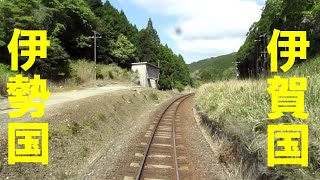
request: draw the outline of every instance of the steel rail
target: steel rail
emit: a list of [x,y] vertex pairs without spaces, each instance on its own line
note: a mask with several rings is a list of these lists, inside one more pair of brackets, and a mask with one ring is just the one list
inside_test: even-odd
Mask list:
[[[182,96],[178,98],[169,104],[166,108],[162,113],[161,116],[158,121],[151,134],[151,136],[148,142],[147,147],[145,151],[145,153],[139,169],[138,175],[136,176],[136,180],[141,180],[142,175],[148,154],[151,147],[152,142],[154,138],[156,131],[157,130],[161,120],[162,120],[165,114],[170,107],[176,102],[182,99],[183,99],[179,104],[175,112],[175,116],[176,116],[177,110],[180,105],[183,101],[189,97],[190,97],[195,94],[188,94],[183,96]],[[176,178],[180,178],[179,177],[179,175],[177,163],[177,159],[175,156],[175,160]],[[176,157],[175,136],[175,132],[174,134],[174,147],[175,155]],[[180,179],[176,179],[178,180]],[[174,125],[174,122],[173,123]]]
[[174,156],[175,168],[176,176],[176,180],[180,180],[179,171],[177,156],[176,139],[176,120],[175,122],[177,115],[177,113],[179,108],[182,103],[183,102],[188,98],[192,96],[193,95],[189,95],[185,97],[184,98],[178,105],[175,111],[175,118],[172,123],[173,130],[172,132],[173,136],[173,140]]

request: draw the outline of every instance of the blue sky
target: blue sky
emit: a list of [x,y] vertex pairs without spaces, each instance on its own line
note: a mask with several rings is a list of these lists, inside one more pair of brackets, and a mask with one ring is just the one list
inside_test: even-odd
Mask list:
[[[237,51],[243,43],[245,39],[245,35],[253,22],[259,20],[261,14],[261,10],[266,0],[188,0],[110,0],[111,4],[119,10],[123,10],[131,23],[136,24],[139,29],[146,27],[149,18],[150,16],[163,44],[167,44],[177,54],[182,54],[188,64],[189,63],[206,58],[218,56]],[[181,30],[181,33],[177,34],[177,29]]]

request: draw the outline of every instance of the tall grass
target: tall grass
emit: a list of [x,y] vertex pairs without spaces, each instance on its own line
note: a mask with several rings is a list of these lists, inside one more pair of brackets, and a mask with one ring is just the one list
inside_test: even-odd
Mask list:
[[76,81],[79,83],[88,82],[86,81],[94,80],[95,78],[95,64],[93,63],[88,62],[84,60],[78,60],[80,61],[72,62],[71,65],[71,73],[72,77],[76,78]]
[[207,114],[212,125],[216,128],[218,128],[232,140],[236,142],[241,146],[245,148],[248,154],[255,155],[265,168],[267,165],[267,124],[278,124],[282,123],[297,124],[309,124],[309,168],[302,168],[299,166],[277,166],[274,168],[265,169],[266,172],[276,172],[291,179],[320,179],[320,88],[320,58],[314,58],[305,63],[298,65],[286,74],[280,74],[281,76],[290,77],[308,77],[308,89],[305,94],[305,104],[306,110],[309,114],[308,120],[304,121],[294,118],[289,113],[278,120],[272,121],[268,119],[268,114],[271,110],[271,97],[266,90],[268,86],[266,80],[245,80],[239,81],[233,80],[214,83],[204,85],[200,88],[196,97],[196,107]]
[[71,63],[72,75],[74,79],[75,77],[76,82],[81,84],[82,83],[90,81],[95,79],[95,74],[97,77],[97,79],[111,80],[128,81],[137,77],[137,74],[134,73],[125,69],[123,69],[118,66],[114,64],[107,65],[103,64],[97,64],[97,66],[95,70],[95,65],[93,62],[89,62],[84,60],[78,60],[80,61],[73,62]]
[[117,64],[103,65],[99,64],[97,67],[97,76],[103,79],[110,79],[123,80],[130,79],[132,76],[133,78],[138,77],[136,76],[138,75],[133,72],[129,71],[125,69],[123,69],[116,65]]

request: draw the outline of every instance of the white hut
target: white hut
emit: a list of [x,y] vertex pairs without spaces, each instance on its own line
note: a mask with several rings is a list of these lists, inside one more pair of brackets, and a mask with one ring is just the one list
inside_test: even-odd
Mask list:
[[160,71],[159,67],[156,66],[147,62],[141,62],[137,63],[132,63],[132,71],[136,72],[137,71],[139,75],[139,82],[141,86],[146,87],[151,87],[157,89],[158,87],[158,83],[159,79]]

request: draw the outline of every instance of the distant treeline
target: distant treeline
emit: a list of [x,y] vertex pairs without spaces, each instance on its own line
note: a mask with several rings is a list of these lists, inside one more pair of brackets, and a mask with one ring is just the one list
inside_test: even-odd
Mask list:
[[[17,28],[25,30],[48,30],[48,36],[52,44],[48,49],[48,59],[37,59],[35,65],[30,69],[30,73],[40,73],[42,77],[54,80],[59,80],[67,78],[70,74],[70,60],[84,59],[93,60],[93,40],[89,38],[95,29],[103,38],[98,40],[97,57],[97,62],[107,64],[114,63],[124,68],[130,68],[130,63],[144,61],[157,65],[159,59],[161,68],[160,85],[162,89],[167,89],[172,88],[172,78],[175,86],[185,86],[190,84],[189,70],[182,56],[174,54],[172,50],[166,45],[161,44],[159,37],[150,19],[145,29],[138,30],[136,26],[131,24],[123,11],[119,11],[112,6],[109,1],[102,3],[101,0],[1,0],[0,5],[0,62],[6,64],[10,64],[10,56],[6,46],[8,45],[12,37],[13,29]],[[26,62],[26,58],[20,57],[21,63]]]
[[[256,77],[270,69],[270,59],[267,53],[265,59],[262,53],[267,51],[266,48],[272,36],[274,28],[284,31],[307,31],[307,38],[311,44],[309,49],[308,47],[308,56],[313,56],[319,53],[320,45],[320,0],[267,0],[260,20],[252,25],[247,35],[247,39],[240,49],[237,54],[237,61],[241,63],[238,66],[241,77]],[[282,59],[280,65],[286,59]]]
[[231,54],[210,58],[196,62],[190,64],[189,66],[193,83],[196,87],[197,86],[203,83],[219,81],[233,79],[235,79],[237,74],[236,73],[235,61],[237,56],[236,53],[231,53]]

